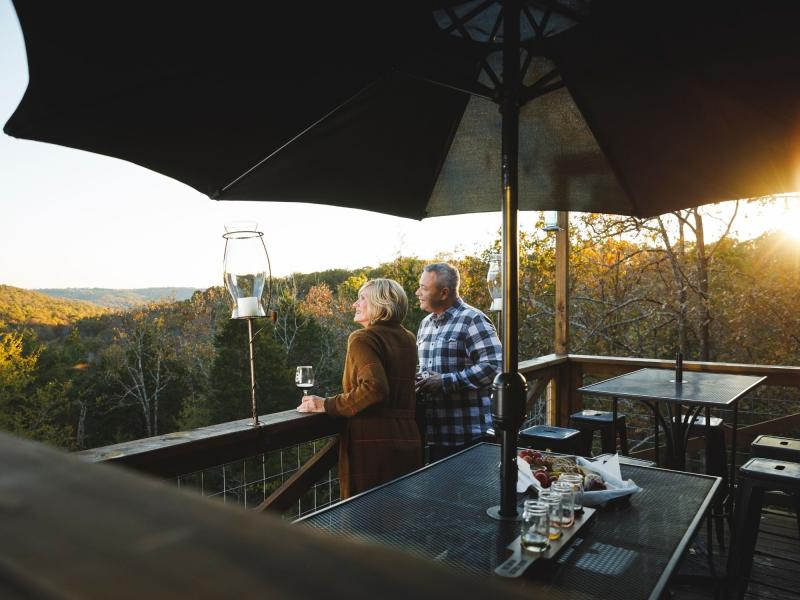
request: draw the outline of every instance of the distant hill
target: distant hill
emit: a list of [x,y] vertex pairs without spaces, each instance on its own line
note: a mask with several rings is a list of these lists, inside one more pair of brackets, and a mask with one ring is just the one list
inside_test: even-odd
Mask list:
[[9,329],[15,329],[27,326],[42,332],[68,325],[85,318],[101,316],[110,312],[109,308],[83,301],[57,298],[38,292],[0,284],[0,330]]
[[39,289],[34,291],[54,297],[90,302],[100,306],[116,309],[126,309],[150,302],[166,300],[182,301],[190,298],[198,288],[178,287],[156,287],[152,288],[124,289],[89,288]]

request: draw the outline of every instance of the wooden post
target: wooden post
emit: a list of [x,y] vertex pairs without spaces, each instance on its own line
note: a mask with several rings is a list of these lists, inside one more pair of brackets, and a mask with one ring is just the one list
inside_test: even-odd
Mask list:
[[556,233],[555,268],[555,354],[568,354],[569,327],[568,323],[569,317],[568,305],[569,301],[568,285],[569,263],[569,235],[568,212],[558,211],[558,222],[559,229]]

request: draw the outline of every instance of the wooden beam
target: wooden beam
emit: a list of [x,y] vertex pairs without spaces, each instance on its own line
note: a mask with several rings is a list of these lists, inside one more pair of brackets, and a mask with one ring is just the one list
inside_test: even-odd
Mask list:
[[340,442],[338,437],[331,439],[325,446],[303,465],[255,509],[256,512],[270,511],[282,513],[292,506],[298,501],[300,497],[308,491],[312,485],[321,479],[337,462]]
[[258,427],[249,426],[251,419],[247,419],[186,431],[172,433],[79,452],[78,456],[89,462],[109,462],[161,477],[173,477],[233,461],[255,456],[266,452],[333,435],[339,432],[339,423],[324,414],[298,413],[295,409],[258,417],[262,424]]
[[559,229],[556,233],[555,268],[555,327],[554,348],[556,354],[567,354],[569,350],[569,292],[568,288],[569,276],[569,236],[568,213],[563,211],[559,211],[557,221]]
[[[800,367],[790,366],[780,366],[693,361],[683,361],[684,371],[692,371],[763,376],[768,376],[763,385],[783,385],[795,387],[800,387]],[[674,360],[642,358],[612,357],[570,354],[567,359],[571,363],[581,364],[588,375],[603,376],[619,374],[643,368],[674,368]]]
[[532,380],[528,380],[529,386],[527,396],[527,401],[528,407],[540,397],[543,391],[547,388],[554,373],[552,369],[549,369],[542,373],[537,373],[537,377],[533,380],[536,384],[530,385]]
[[524,590],[490,576],[469,577],[434,562],[365,542],[356,542],[298,524],[293,526],[274,515],[254,513],[182,490],[170,484],[105,464],[88,464],[74,455],[0,433],[0,598],[108,598],[131,599],[181,598],[281,598],[291,600],[345,595],[356,600],[464,597],[523,598]]

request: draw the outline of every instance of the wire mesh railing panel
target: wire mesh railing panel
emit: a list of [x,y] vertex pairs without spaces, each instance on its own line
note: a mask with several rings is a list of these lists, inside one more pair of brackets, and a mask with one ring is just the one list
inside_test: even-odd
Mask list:
[[520,428],[520,431],[536,425],[546,425],[548,416],[547,393],[546,387],[537,397],[529,396],[526,402],[526,413],[525,418]]
[[[291,446],[179,476],[177,480],[178,487],[193,490],[204,496],[216,498],[227,504],[234,504],[246,509],[256,508],[276,490],[332,438],[324,438]],[[339,501],[340,494],[337,470],[334,466],[320,481],[313,484],[294,506],[283,514],[285,519],[293,519]]]

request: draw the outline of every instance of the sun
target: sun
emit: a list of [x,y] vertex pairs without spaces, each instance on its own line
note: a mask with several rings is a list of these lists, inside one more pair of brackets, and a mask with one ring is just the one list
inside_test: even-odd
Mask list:
[[767,233],[777,233],[789,241],[800,245],[800,195],[792,194],[762,200],[748,205],[739,217],[736,229],[740,239],[752,239]]
[[778,216],[778,220],[776,229],[789,239],[800,245],[800,196],[796,195],[790,197],[785,197],[781,203],[782,212]]
[[787,238],[800,245],[800,208],[799,206],[798,215],[794,215],[795,223],[784,222],[779,226],[778,230]]

